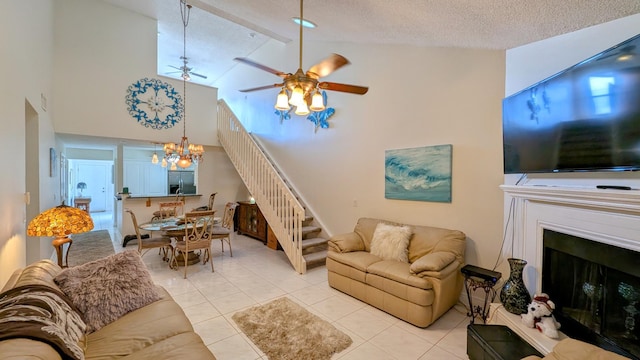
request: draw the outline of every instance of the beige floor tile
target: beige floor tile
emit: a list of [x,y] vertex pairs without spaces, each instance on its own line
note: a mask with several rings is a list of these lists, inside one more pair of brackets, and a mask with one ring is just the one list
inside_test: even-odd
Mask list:
[[193,325],[194,329],[200,336],[205,344],[208,346],[222,340],[238,334],[235,328],[222,316],[218,316],[218,317],[201,322]]
[[213,354],[215,354],[217,360],[251,360],[260,359],[261,357],[245,339],[239,334],[227,338],[209,345],[208,347]]
[[393,357],[401,359],[414,359],[418,358],[427,352],[434,345],[396,326],[391,326],[373,337],[369,342],[370,343],[380,348]]
[[336,322],[341,325],[359,335],[366,340],[369,340],[392,325],[386,321],[372,316],[366,309],[361,309],[344,317]]

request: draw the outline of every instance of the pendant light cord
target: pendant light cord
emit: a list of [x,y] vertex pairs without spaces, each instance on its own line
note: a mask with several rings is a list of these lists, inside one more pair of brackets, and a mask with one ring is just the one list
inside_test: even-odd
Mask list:
[[300,15],[299,24],[300,22],[299,31],[300,44],[299,65],[299,69],[302,69],[302,64],[303,44],[303,0],[300,0]]
[[[186,0],[180,0],[181,6],[180,6],[182,22],[183,22],[183,81],[183,138],[187,137],[186,136],[186,80],[187,68],[186,45],[186,29],[188,25],[190,17],[190,11],[192,6],[186,3]],[[186,149],[183,149],[182,152],[184,154]]]

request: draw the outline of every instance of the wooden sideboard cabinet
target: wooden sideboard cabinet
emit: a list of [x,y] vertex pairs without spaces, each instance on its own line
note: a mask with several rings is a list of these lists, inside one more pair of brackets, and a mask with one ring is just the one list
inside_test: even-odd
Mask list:
[[238,209],[238,222],[237,233],[241,235],[246,235],[261,240],[265,245],[267,241],[267,227],[268,225],[262,213],[256,204],[251,204],[250,202],[240,201]]

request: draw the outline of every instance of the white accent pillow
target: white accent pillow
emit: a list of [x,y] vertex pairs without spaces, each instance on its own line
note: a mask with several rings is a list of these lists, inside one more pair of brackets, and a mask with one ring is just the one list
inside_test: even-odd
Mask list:
[[411,236],[412,236],[412,229],[408,226],[396,226],[383,223],[379,223],[376,227],[372,239],[370,249],[370,253],[379,257],[385,260],[394,260],[408,263],[408,248]]

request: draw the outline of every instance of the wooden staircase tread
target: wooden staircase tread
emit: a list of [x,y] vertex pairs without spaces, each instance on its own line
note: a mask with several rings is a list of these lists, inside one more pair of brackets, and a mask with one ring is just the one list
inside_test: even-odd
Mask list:
[[321,231],[321,228],[311,225],[307,225],[309,226],[302,226],[302,233],[309,232]]
[[309,247],[321,245],[328,243],[328,239],[323,238],[319,238],[315,238],[303,239],[302,242],[302,247],[303,249]]
[[323,262],[326,260],[327,253],[326,249],[322,251],[315,252],[313,253],[307,254],[303,256],[308,266],[312,264]]

